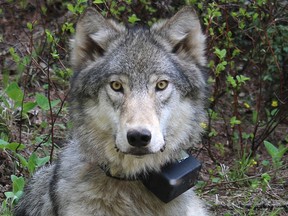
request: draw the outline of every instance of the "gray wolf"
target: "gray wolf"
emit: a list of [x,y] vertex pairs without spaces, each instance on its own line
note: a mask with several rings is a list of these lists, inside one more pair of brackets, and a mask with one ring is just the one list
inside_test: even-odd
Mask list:
[[206,97],[206,79],[203,70],[206,63],[205,54],[205,39],[197,16],[191,8],[185,7],[168,20],[160,21],[148,29],[138,27],[130,28],[103,17],[93,9],[89,9],[80,17],[76,29],[76,35],[72,44],[71,60],[74,71],[74,76],[71,81],[70,112],[73,125],[70,136],[70,141],[55,164],[39,170],[32,179],[25,190],[25,194],[15,209],[15,216],[77,216],[108,215],[191,215],[207,215],[204,205],[195,195],[193,191],[189,190],[170,202],[165,204],[143,186],[138,177],[151,171],[159,171],[163,165],[178,158],[181,150],[189,148],[199,142],[203,130],[200,123],[207,121],[204,109]]

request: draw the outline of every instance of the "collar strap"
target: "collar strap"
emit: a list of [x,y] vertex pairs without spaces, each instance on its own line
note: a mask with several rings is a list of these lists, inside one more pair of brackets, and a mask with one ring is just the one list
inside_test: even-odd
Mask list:
[[101,165],[99,165],[99,166],[106,175],[107,176],[118,180],[127,181],[134,181],[141,180],[141,178],[136,176],[137,177],[129,177],[122,175],[124,176],[118,175],[112,175],[110,171],[110,169],[107,165],[103,164]]
[[[110,168],[107,164],[103,163],[99,165],[99,166],[106,175],[107,176],[118,180],[127,181],[132,181],[143,180],[147,179],[147,175],[144,173],[137,175],[138,176],[129,177],[119,174],[118,176],[117,174],[115,175],[111,173]],[[180,160],[179,158],[178,163],[188,158],[189,156],[186,151],[182,150],[180,156]],[[165,164],[168,165],[172,162]]]

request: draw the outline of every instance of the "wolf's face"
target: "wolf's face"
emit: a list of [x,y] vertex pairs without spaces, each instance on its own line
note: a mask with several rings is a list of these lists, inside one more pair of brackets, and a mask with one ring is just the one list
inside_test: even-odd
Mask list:
[[199,21],[192,10],[186,7],[169,20],[156,24],[150,29],[128,29],[110,20],[106,20],[94,10],[88,10],[81,18],[77,26],[77,34],[73,45],[72,58],[75,73],[72,83],[72,92],[71,105],[72,117],[75,127],[74,131],[82,146],[83,152],[91,158],[102,161],[108,160],[112,163],[117,163],[124,167],[129,163],[138,163],[140,156],[149,158],[149,162],[144,162],[142,168],[145,169],[155,163],[163,163],[183,148],[187,148],[199,141],[202,130],[199,124],[205,120],[204,106],[206,82],[201,70],[205,63],[204,50],[205,38],[201,32]]

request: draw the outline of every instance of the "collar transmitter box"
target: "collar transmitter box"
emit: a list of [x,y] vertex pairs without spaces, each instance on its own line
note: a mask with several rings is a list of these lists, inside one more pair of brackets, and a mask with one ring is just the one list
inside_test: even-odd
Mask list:
[[184,157],[180,160],[166,165],[162,167],[160,172],[152,172],[146,177],[142,180],[143,184],[161,200],[166,203],[170,202],[172,200],[186,191],[195,185],[199,172],[201,168],[201,163],[197,159],[190,155],[185,152],[183,152]]

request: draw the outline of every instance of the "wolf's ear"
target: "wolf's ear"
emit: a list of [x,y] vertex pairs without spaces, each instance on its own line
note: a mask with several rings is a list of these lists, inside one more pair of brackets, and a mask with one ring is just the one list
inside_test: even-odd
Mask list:
[[78,71],[84,68],[88,65],[94,60],[102,55],[107,51],[108,47],[114,39],[118,37],[121,32],[125,31],[125,27],[117,23],[112,20],[105,19],[102,15],[92,8],[88,8],[80,18],[77,24],[75,37],[72,41],[72,45],[71,62],[74,70]]
[[177,13],[171,18],[167,20],[154,24],[151,29],[153,31],[165,38],[166,38],[169,44],[170,51],[176,54],[181,58],[192,60],[199,64],[203,66],[206,64],[205,49],[205,41],[206,37],[202,32],[200,23],[195,11],[190,7],[185,7]]

